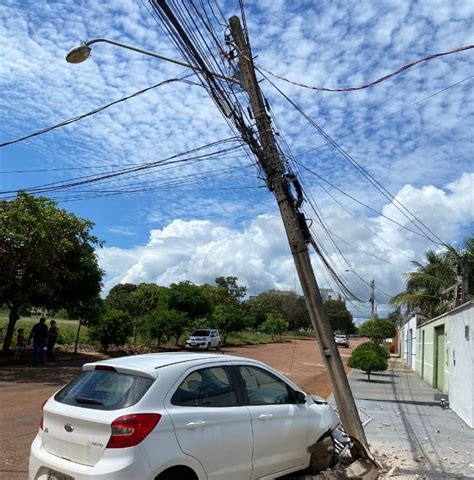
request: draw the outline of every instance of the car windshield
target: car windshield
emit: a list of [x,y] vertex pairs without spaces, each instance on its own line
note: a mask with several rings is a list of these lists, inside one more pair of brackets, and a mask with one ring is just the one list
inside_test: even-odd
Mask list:
[[114,410],[128,407],[137,403],[153,383],[153,379],[141,377],[136,375],[126,374],[110,371],[95,370],[85,372],[67,385],[55,395],[54,399],[59,402],[64,404],[86,408],[102,410]]
[[196,330],[190,335],[193,336],[209,336],[210,332],[210,330],[206,330],[202,329],[200,330]]
[[344,335],[336,335],[336,338],[342,339],[346,339],[346,336]]

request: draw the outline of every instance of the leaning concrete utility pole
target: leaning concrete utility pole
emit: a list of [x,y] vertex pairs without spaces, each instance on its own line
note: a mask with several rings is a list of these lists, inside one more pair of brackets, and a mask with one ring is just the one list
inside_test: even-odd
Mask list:
[[268,185],[275,195],[280,211],[312,323],[331,383],[342,423],[346,432],[355,443],[351,454],[356,458],[366,458],[373,460],[355,403],[333,335],[327,315],[323,307],[322,299],[312,267],[308,250],[309,232],[304,216],[300,213],[289,191],[283,163],[279,153],[263,98],[258,85],[252,59],[250,47],[246,40],[238,17],[234,16],[229,20],[231,32],[237,49],[244,89],[248,92],[252,111],[258,131],[262,153],[259,157],[260,163],[267,177]]

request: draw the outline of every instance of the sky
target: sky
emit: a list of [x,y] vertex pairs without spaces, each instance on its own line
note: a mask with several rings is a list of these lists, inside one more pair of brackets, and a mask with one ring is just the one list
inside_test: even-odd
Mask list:
[[[95,223],[94,233],[106,243],[97,252],[101,267],[105,270],[104,294],[118,282],[154,282],[164,285],[184,280],[211,284],[217,276],[236,276],[252,296],[269,289],[301,291],[275,200],[256,170],[253,159],[231,139],[235,136],[204,89],[195,84],[173,81],[67,126],[0,149],[0,198],[10,198],[17,190],[117,171],[138,164],[157,162],[156,167],[112,178],[102,184],[86,184],[49,194],[62,207]],[[460,246],[474,225],[474,104],[473,99],[474,49],[426,62],[367,90],[343,93],[317,92],[270,77],[273,82],[382,185],[444,242]],[[95,38],[107,38],[184,61],[153,15],[146,1],[123,0],[33,1],[4,0],[0,6],[0,112],[0,143],[7,142],[84,113],[145,88],[189,73],[185,68],[103,43],[94,45],[91,58],[78,66],[66,63],[65,53],[80,43]],[[303,1],[263,0],[244,2],[249,35],[256,64],[280,76],[311,86],[334,88],[360,86],[424,56],[474,43],[474,3],[470,0],[437,1]],[[338,152],[276,91],[269,81],[259,76],[260,86],[270,105],[273,124],[289,155],[295,160],[296,172],[308,196],[305,211],[319,245],[323,247],[346,284],[361,300],[346,303],[356,318],[364,318],[370,315],[369,282],[374,279],[379,316],[389,312],[388,297],[404,289],[403,273],[413,269],[412,261],[422,261],[426,250],[440,248],[425,237],[410,232],[416,228]],[[224,39],[225,19],[240,13],[238,0],[205,2],[220,40]],[[311,255],[317,279],[321,288],[337,288],[315,255]],[[188,161],[160,164],[167,158],[223,140],[229,141],[188,154]],[[312,206],[317,209],[330,231],[334,244],[319,224]],[[241,104],[246,105],[246,92],[235,90]]]

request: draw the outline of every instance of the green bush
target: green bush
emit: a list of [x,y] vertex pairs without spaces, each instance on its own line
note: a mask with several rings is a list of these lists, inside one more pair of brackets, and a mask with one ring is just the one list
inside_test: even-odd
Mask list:
[[241,331],[247,326],[246,321],[247,320],[243,313],[242,309],[237,306],[221,304],[216,307],[215,308],[209,323],[212,328],[217,328],[224,344],[227,342],[229,334]]
[[172,338],[174,338],[177,344],[188,322],[188,320],[184,314],[175,310],[157,309],[152,312],[147,314],[140,318],[139,327],[139,331],[141,335],[145,340],[148,346],[152,341],[156,341],[157,346],[167,342]]
[[349,367],[362,370],[368,375],[368,379],[370,382],[370,376],[372,372],[383,371],[387,370],[389,354],[386,348],[380,345],[370,342],[359,345],[354,351],[348,361]]
[[119,310],[109,309],[100,319],[96,325],[89,328],[89,340],[99,342],[106,353],[110,345],[122,345],[127,342],[128,337],[132,335],[133,331],[133,324],[132,320],[128,314]]
[[274,335],[278,335],[281,339],[282,334],[287,333],[289,324],[280,314],[268,314],[266,319],[260,326],[260,330],[266,333],[271,334],[273,340]]

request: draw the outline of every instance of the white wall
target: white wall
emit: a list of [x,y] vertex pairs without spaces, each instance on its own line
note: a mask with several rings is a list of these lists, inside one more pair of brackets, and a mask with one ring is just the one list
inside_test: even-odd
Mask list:
[[449,367],[450,371],[449,384],[449,400],[451,409],[464,421],[472,428],[474,428],[474,304],[472,301],[459,307],[450,313],[450,328],[451,346],[449,354]]
[[[401,329],[401,357],[414,371],[416,362],[416,350],[417,346],[416,342],[417,330],[417,318],[415,314],[414,316],[405,323]],[[410,329],[411,331],[411,352],[410,349]]]

